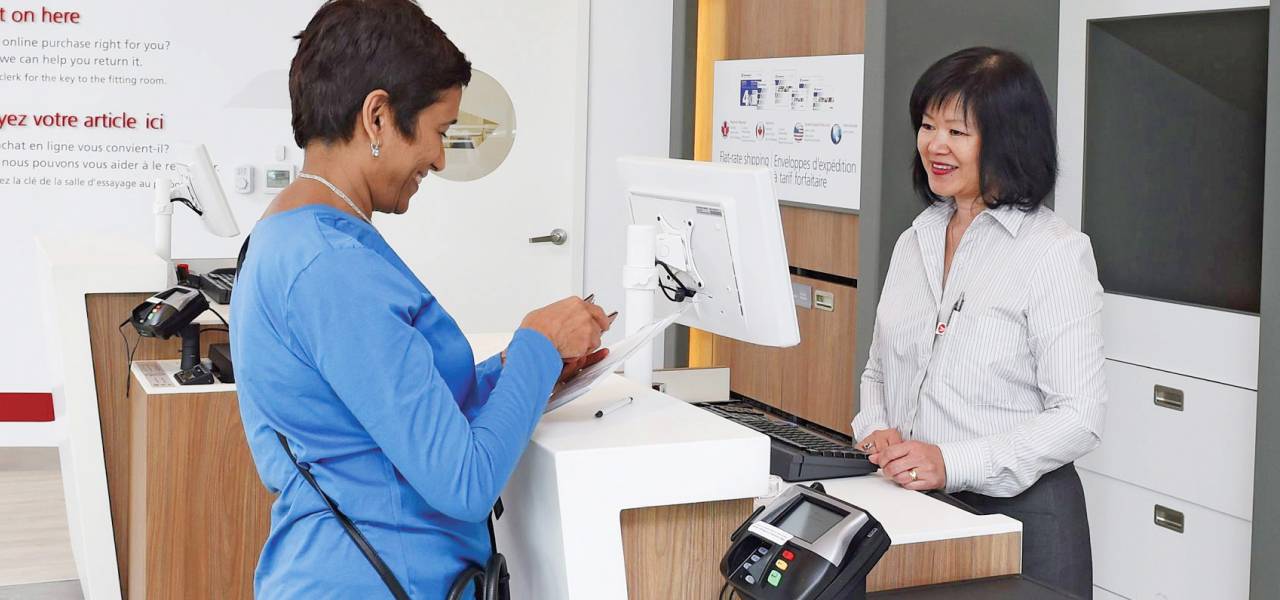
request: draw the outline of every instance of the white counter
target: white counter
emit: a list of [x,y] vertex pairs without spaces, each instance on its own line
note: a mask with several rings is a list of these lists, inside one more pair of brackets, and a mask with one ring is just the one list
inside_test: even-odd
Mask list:
[[975,515],[918,492],[906,490],[878,472],[863,477],[822,480],[826,493],[862,508],[879,520],[895,545],[935,541],[950,539],[1021,532],[1021,522],[1001,514]]
[[[157,360],[135,361],[131,366],[132,375],[138,382],[145,394],[150,395],[233,392],[237,389],[234,383],[228,383],[216,382],[211,384],[181,385],[175,380],[174,375],[180,371],[181,360]],[[211,369],[211,363],[206,359],[202,361],[206,369]]]
[[58,440],[71,544],[84,597],[96,600],[115,600],[121,597],[106,477],[101,430],[86,307],[86,293],[132,293],[164,289],[170,267],[150,249],[123,238],[77,236],[73,237],[42,237],[38,240],[46,263],[41,271],[46,329],[51,338],[48,345],[57,429],[65,436]]
[[[510,560],[514,600],[569,599],[626,599],[626,587],[619,514],[624,509],[750,497],[760,498],[769,494],[769,439],[673,397],[650,390],[614,374],[582,398],[545,416],[503,496],[506,512],[498,522],[499,549]],[[975,515],[900,486],[877,473],[870,476],[822,481],[828,493],[865,509],[881,521],[895,545],[1018,532],[1022,523],[1002,515]],[[502,350],[509,335],[468,335],[478,360]],[[593,418],[595,410],[629,394],[636,402],[601,419]]]
[[[681,401],[613,374],[584,397],[545,416],[503,495],[506,512],[498,522],[499,547],[511,565],[513,598],[517,600],[567,599],[623,599],[627,597],[620,514],[625,509],[756,497],[768,491],[768,438]],[[632,396],[635,402],[600,419],[593,417],[596,410],[625,396]]]

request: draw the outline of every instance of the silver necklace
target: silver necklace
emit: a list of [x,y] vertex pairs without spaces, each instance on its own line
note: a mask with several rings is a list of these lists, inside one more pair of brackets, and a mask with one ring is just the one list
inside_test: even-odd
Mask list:
[[351,208],[367,223],[372,225],[370,217],[341,190],[329,181],[317,175],[304,172],[299,172],[298,177],[316,181],[326,186],[336,195],[341,199]]

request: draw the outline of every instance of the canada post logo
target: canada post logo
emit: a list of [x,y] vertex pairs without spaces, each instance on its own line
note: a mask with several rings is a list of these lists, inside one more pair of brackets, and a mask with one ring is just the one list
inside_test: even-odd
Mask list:
[[730,128],[727,122],[728,121],[724,121],[721,126],[720,130],[722,137],[727,138],[730,132]]

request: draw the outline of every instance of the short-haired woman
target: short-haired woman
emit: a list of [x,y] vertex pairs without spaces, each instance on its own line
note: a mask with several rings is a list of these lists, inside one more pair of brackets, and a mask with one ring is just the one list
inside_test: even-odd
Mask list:
[[457,324],[372,225],[372,212],[403,213],[427,174],[444,168],[443,134],[457,118],[462,87],[470,81],[470,64],[443,32],[411,0],[338,0],[325,3],[301,33],[289,77],[294,136],[306,155],[300,178],[277,196],[253,230],[232,301],[231,337],[244,427],[261,479],[279,497],[272,507],[271,526],[254,578],[257,598],[387,598],[386,583],[304,475],[304,468],[358,529],[409,597],[443,598],[455,577],[469,567],[484,567],[492,552],[486,517],[524,450],[556,381],[605,354],[596,349],[610,322],[599,308],[575,297],[529,313],[503,353],[477,364]]
[[1092,596],[1091,552],[1083,491],[1072,462],[1099,445],[1106,400],[1100,316],[1103,296],[1089,239],[1041,204],[1054,187],[1057,164],[1052,112],[1041,83],[1029,64],[1011,52],[982,47],[961,50],[936,62],[919,79],[910,98],[910,117],[918,139],[913,165],[915,188],[927,206],[897,241],[878,307],[869,359],[861,384],[861,408],[853,423],[859,442],[888,478],[911,490],[944,490],[983,512],[999,512],[1023,523],[1023,574],[1084,599]]

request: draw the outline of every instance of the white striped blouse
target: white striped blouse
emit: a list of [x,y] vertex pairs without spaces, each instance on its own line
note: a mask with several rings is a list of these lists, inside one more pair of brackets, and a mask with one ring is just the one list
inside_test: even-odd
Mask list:
[[1016,495],[1035,483],[1040,476],[1082,456],[1099,445],[1106,403],[1101,313],[1103,296],[1089,239],[1046,207],[1027,213],[1011,207],[984,210],[974,219],[957,248],[944,290],[943,277],[946,226],[956,207],[950,201],[929,206],[897,240],[878,307],[869,359],[861,381],[861,408],[852,425],[859,439],[879,429],[897,428],[904,437],[939,445],[946,467],[946,491],[972,491],[1001,498]]

